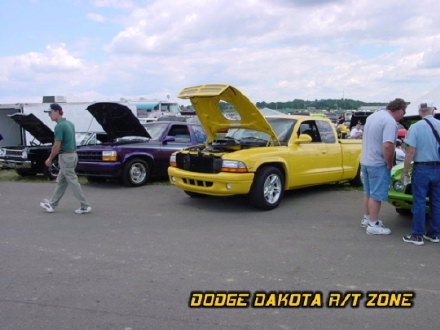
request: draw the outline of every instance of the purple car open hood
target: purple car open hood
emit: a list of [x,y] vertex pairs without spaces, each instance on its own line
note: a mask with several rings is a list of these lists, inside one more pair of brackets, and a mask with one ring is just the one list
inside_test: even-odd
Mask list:
[[99,102],[88,106],[87,110],[90,112],[108,135],[110,139],[113,139],[128,136],[140,136],[150,138],[150,136],[144,127],[139,121],[138,119],[128,107],[118,103],[110,102]]

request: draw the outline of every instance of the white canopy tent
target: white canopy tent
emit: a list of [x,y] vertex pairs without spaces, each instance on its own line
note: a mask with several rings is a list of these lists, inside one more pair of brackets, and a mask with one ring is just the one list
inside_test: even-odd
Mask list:
[[438,109],[437,110],[436,112],[440,112],[440,85],[438,85],[438,86],[429,92],[413,101],[408,106],[406,110],[406,116],[413,115],[418,115],[418,108],[420,104],[420,103],[428,101],[433,102],[434,106]]

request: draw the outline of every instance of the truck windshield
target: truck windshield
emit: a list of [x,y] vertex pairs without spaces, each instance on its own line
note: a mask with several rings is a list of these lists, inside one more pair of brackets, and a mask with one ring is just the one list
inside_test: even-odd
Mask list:
[[[283,143],[289,140],[293,130],[296,120],[294,119],[278,118],[266,118],[269,123],[276,134],[279,141]],[[248,140],[258,141],[266,143],[270,140],[270,136],[266,133],[259,131],[247,129],[230,129],[225,137],[232,138],[236,140],[245,141],[243,140],[250,141]]]
[[90,132],[76,132],[75,135],[76,143],[77,145],[96,144],[96,139],[97,138],[93,139],[92,138],[94,134]]
[[168,126],[168,124],[167,123],[159,122],[152,122],[144,124],[144,126],[151,137],[151,139],[155,140],[159,140],[162,136],[165,130]]

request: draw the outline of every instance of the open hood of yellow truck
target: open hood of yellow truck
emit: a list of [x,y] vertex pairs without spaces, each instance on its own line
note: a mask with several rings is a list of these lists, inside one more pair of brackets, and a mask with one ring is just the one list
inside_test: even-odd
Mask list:
[[[178,97],[184,99],[190,99],[191,102],[201,123],[207,132],[208,138],[208,142],[213,141],[217,132],[228,129],[248,129],[260,131],[269,134],[274,142],[279,140],[270,125],[266,120],[263,115],[253,103],[237,89],[232,86],[225,84],[207,84],[185,88],[179,93]],[[229,103],[235,108],[234,114],[238,114],[238,116],[229,116],[220,110],[219,103],[223,101]]]

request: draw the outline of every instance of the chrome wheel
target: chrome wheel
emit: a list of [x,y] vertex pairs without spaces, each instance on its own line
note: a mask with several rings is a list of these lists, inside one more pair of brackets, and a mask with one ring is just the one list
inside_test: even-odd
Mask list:
[[145,181],[145,180],[147,176],[147,170],[143,163],[136,163],[132,165],[130,169],[130,178],[134,185],[135,184],[140,184]]
[[250,203],[257,208],[265,210],[269,210],[278,206],[282,199],[284,194],[284,174],[281,169],[273,166],[264,166],[257,171],[249,195]]
[[124,169],[122,176],[122,180],[125,186],[141,186],[145,184],[149,180],[150,174],[150,168],[148,163],[142,159],[136,158],[131,160],[130,160],[125,164]]
[[52,163],[50,167],[49,168],[49,172],[51,176],[51,177],[55,178],[57,177],[59,172],[59,168],[58,163]]
[[281,195],[282,188],[282,184],[281,180],[279,176],[275,174],[270,174],[266,179],[264,183],[263,190],[264,197],[266,201],[270,204],[272,204],[276,203],[279,199]]

